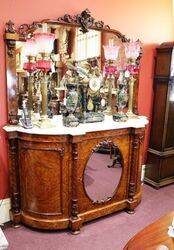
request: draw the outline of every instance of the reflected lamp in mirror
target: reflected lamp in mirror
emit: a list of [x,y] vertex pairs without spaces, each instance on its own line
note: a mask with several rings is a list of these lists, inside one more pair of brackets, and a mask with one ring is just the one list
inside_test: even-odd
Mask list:
[[39,49],[39,53],[41,54],[42,58],[37,61],[37,65],[38,69],[39,69],[44,72],[48,72],[51,68],[51,64],[50,55],[53,49],[54,42],[55,38],[55,34],[49,33],[36,33],[35,32],[34,37]]
[[30,73],[31,73],[37,70],[36,57],[38,53],[38,48],[36,42],[34,38],[30,38],[29,40],[28,38],[24,44],[24,55],[27,57],[28,61],[29,62],[25,62],[23,66],[24,70],[25,70]]
[[[42,109],[41,124],[37,124],[41,127],[49,127],[51,126],[47,118],[47,103],[48,99],[47,94],[48,91],[47,86],[48,81],[47,72],[51,71],[52,62],[50,58],[50,55],[53,49],[55,37],[55,35],[51,33],[44,32],[42,33],[35,33],[33,37],[31,38],[26,40],[24,47],[24,52],[28,59],[28,62],[24,63],[24,67],[23,67],[28,73],[29,71],[28,84],[28,105],[29,113],[32,119],[33,109],[33,93],[34,77],[32,73],[36,71],[40,71],[43,72],[41,88],[42,97],[41,104]],[[37,61],[36,58],[40,58]],[[41,59],[40,57],[41,54]]]
[[28,119],[32,119],[31,118],[33,111],[33,81],[34,77],[33,74],[37,69],[36,57],[38,53],[38,48],[36,42],[34,38],[28,38],[24,44],[24,54],[27,58],[28,62],[24,62],[23,69],[27,71],[29,75],[28,78],[28,100],[27,107],[24,106],[26,105],[22,105],[23,112],[23,116],[25,116],[27,108],[28,106],[28,115],[29,115]]

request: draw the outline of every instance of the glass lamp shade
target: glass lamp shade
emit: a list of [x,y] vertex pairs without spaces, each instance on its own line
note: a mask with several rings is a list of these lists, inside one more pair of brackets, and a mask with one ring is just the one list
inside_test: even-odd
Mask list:
[[37,69],[37,63],[35,62],[25,62],[23,68],[25,70],[30,73],[32,73],[36,71]]
[[42,60],[38,60],[37,63],[37,69],[39,69],[44,72],[46,73],[47,72],[51,69],[51,60],[40,59]]
[[39,49],[39,53],[51,53],[53,49],[53,45],[55,38],[55,34],[49,33],[35,33],[34,36],[35,39]]
[[124,44],[125,50],[125,54],[127,59],[128,58],[137,59],[140,53],[141,49],[141,45],[139,41],[133,42],[135,41],[131,41]]
[[24,53],[24,55],[27,56],[33,56],[35,57],[38,53],[38,49],[37,44],[34,38],[30,38],[29,40],[28,38],[24,44],[24,49],[23,47]]
[[131,64],[127,66],[126,69],[131,75],[138,75],[139,71],[139,66],[137,65]]
[[117,59],[120,46],[112,45],[105,45],[104,47],[103,45],[105,57],[106,60],[115,60]]
[[118,71],[116,66],[112,65],[105,65],[104,69],[104,73],[107,75],[113,74],[112,75],[114,74],[115,75],[119,74],[118,73]]

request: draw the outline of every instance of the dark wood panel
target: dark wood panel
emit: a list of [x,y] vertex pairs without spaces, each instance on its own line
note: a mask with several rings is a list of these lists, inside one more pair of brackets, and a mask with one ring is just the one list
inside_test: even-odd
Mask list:
[[174,100],[170,98],[173,98],[173,88],[170,92],[169,100],[168,117],[166,132],[166,135],[165,148],[169,148],[174,147]]
[[22,210],[42,214],[50,214],[54,213],[61,214],[62,212],[62,206],[61,191],[62,179],[59,177],[62,176],[62,165],[60,161],[60,156],[56,151],[34,150],[28,149],[30,150],[20,150],[20,154],[21,170],[20,168],[21,176],[21,189],[23,193],[22,198]]
[[165,117],[166,113],[166,103],[168,90],[168,86],[166,82],[157,82],[159,81],[155,82],[154,91],[154,101],[153,110],[152,127],[150,139],[150,147],[156,150],[162,150],[163,142],[164,124]]
[[160,160],[159,156],[158,156],[154,154],[148,153],[147,158],[147,163],[145,171],[145,175],[147,178],[152,180],[153,181],[158,183],[159,181],[159,177],[160,179],[159,174],[160,164]]
[[170,71],[171,55],[172,49],[166,51],[165,49],[157,49],[156,65],[155,70],[155,75],[158,76],[168,76],[170,75]]
[[169,157],[161,159],[162,163],[161,162],[162,166],[161,164],[160,178],[164,179],[165,178],[169,178],[173,177],[174,179],[174,155],[171,157]]

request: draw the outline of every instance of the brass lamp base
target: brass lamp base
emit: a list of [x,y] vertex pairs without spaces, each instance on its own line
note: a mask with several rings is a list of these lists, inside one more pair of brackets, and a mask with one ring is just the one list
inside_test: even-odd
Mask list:
[[129,120],[130,119],[139,119],[138,115],[134,114],[132,111],[128,110],[126,114]]
[[41,120],[36,123],[38,124],[35,124],[39,127],[44,129],[45,128],[51,128],[55,127],[55,125],[51,123],[51,119],[49,119],[47,115],[42,115],[41,118]]
[[104,109],[104,114],[108,115],[112,115],[112,109],[109,105],[105,111]]

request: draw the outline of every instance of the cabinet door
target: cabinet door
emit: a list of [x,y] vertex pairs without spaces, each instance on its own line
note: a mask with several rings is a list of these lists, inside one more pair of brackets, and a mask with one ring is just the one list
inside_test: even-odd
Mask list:
[[26,213],[32,214],[32,216],[37,215],[47,216],[51,216],[64,215],[68,213],[65,203],[68,199],[68,192],[67,188],[64,183],[67,183],[67,165],[68,161],[64,157],[63,148],[59,145],[47,145],[41,146],[33,142],[26,146],[24,148],[22,143],[19,148],[20,170],[20,175],[22,204],[22,210]]

